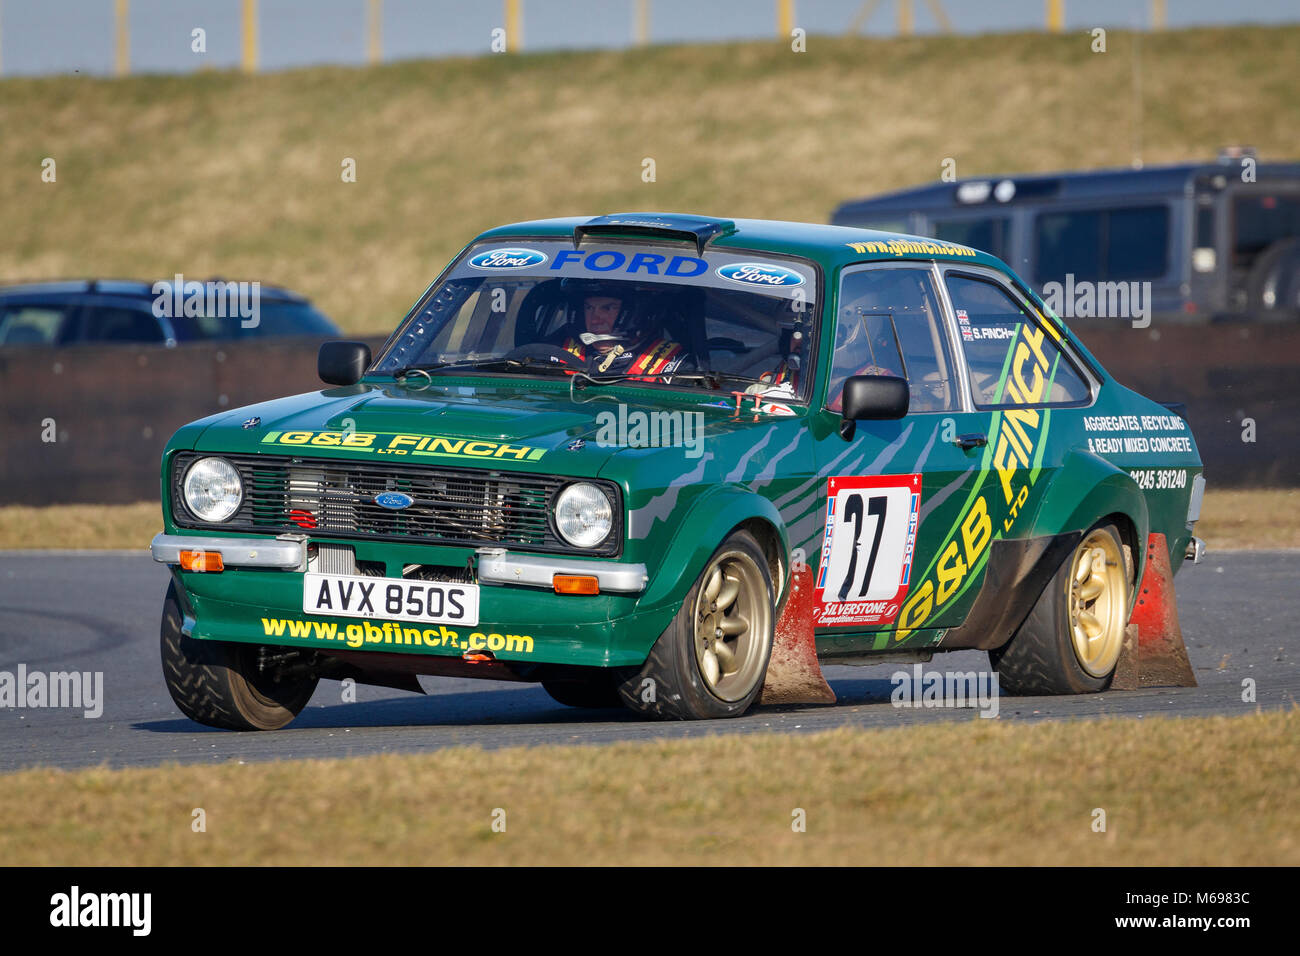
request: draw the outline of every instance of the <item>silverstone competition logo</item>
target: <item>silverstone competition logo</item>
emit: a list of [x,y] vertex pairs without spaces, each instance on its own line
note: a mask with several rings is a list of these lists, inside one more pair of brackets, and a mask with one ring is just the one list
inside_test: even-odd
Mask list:
[[772,287],[792,287],[804,284],[804,277],[795,271],[780,266],[749,262],[742,262],[721,266],[716,271],[716,275],[733,282],[748,285]]
[[478,253],[469,260],[469,265],[479,270],[517,270],[539,265],[547,261],[548,257],[545,253],[527,248],[498,248]]

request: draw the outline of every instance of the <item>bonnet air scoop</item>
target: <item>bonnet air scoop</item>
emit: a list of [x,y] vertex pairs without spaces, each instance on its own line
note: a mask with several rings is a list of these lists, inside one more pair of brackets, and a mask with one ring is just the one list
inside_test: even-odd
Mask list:
[[627,236],[648,236],[694,242],[698,254],[702,254],[706,245],[714,239],[737,232],[734,221],[687,215],[644,213],[624,213],[597,217],[575,227],[573,237],[574,247],[578,248],[584,239],[590,236],[622,237]]

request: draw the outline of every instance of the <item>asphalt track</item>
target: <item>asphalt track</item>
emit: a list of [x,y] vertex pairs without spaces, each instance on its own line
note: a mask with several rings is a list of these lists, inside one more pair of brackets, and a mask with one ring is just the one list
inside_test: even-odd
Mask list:
[[[162,682],[158,653],[158,620],[168,573],[145,553],[0,552],[0,670],[103,672],[103,714],[94,719],[77,709],[0,707],[0,772],[38,765],[69,768],[103,764],[119,766],[329,757],[432,750],[455,745],[501,746],[586,743],[754,732],[807,732],[838,727],[900,727],[937,720],[976,720],[976,710],[899,708],[891,705],[892,673],[913,667],[903,663],[827,668],[827,678],[840,699],[835,707],[757,708],[739,720],[686,723],[646,723],[620,710],[582,711],[558,705],[537,685],[422,677],[428,696],[358,686],[355,702],[342,702],[339,683],[323,681],[305,711],[288,728],[272,733],[231,733],[204,728],[180,716]],[[1300,657],[1295,622],[1300,619],[1300,551],[1211,553],[1200,566],[1186,568],[1176,578],[1181,622],[1200,687],[1116,692],[1075,697],[1000,698],[999,720],[1027,720],[1236,714],[1294,706],[1300,695]],[[979,651],[936,655],[927,670],[987,670],[987,657]],[[1257,702],[1243,702],[1243,680],[1254,679]]]

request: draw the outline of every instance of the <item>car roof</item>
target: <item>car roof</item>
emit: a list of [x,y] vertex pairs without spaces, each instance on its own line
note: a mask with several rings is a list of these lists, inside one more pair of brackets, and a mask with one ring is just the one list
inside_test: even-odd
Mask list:
[[963,262],[1009,271],[1001,260],[985,252],[942,240],[845,226],[755,219],[727,219],[693,214],[644,212],[588,217],[567,217],[513,223],[485,231],[475,241],[528,237],[574,239],[576,230],[582,239],[652,239],[696,237],[697,249],[733,249],[800,256],[817,261],[828,268],[866,261],[934,260]]
[[[920,211],[987,211],[1027,203],[1120,198],[1128,196],[1183,195],[1192,181],[1198,177],[1234,174],[1239,170],[1227,161],[1161,165],[1141,168],[1116,168],[1085,171],[1066,171],[1024,175],[968,177],[951,182],[931,183],[844,202],[832,214],[832,222],[861,216]],[[1259,163],[1255,170],[1257,179],[1300,179],[1300,163]],[[1010,183],[1011,197],[1006,199],[992,199],[993,190]],[[959,198],[973,194],[989,194],[981,199]]]
[[[0,284],[0,296],[28,296],[102,294],[152,298],[155,294],[154,287],[157,283],[130,279],[59,279],[55,280],[8,281]],[[260,294],[268,298],[299,302],[309,301],[305,296],[282,287],[260,283]],[[230,283],[238,281],[219,277],[212,277],[202,281],[225,282]],[[174,278],[159,280],[169,291],[174,284]]]

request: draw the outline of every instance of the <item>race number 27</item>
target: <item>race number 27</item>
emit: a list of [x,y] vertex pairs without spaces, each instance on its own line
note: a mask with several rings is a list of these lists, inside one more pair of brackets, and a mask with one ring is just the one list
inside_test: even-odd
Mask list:
[[826,522],[815,593],[817,625],[889,626],[897,616],[908,586],[917,532],[921,486],[921,475],[859,476],[832,477],[827,484]]

